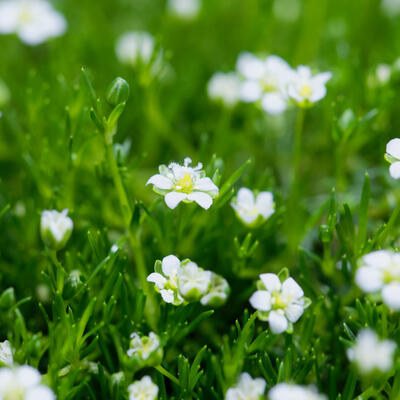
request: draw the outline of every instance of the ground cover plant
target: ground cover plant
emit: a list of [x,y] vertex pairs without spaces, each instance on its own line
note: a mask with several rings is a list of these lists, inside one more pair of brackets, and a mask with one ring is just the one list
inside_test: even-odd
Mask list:
[[400,86],[400,0],[114,0],[0,0],[0,400],[95,399],[153,400],[157,399],[304,400],[400,399],[400,188],[399,90]]

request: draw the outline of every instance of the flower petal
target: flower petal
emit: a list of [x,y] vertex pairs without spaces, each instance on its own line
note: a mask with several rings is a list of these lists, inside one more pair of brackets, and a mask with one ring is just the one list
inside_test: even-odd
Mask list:
[[166,303],[173,303],[174,299],[174,292],[170,289],[166,290],[164,289],[159,291],[163,299]]
[[285,314],[288,320],[293,323],[298,322],[296,321],[300,318],[304,311],[303,307],[300,305],[292,303],[293,304],[291,304],[285,308]]
[[39,386],[34,387],[29,390],[24,398],[26,400],[36,400],[40,399],[41,400],[54,400],[55,396],[51,389],[49,387],[42,385],[37,385]]
[[194,201],[204,209],[208,209],[212,204],[212,197],[206,193],[200,192],[192,192],[194,193],[190,193],[187,197],[189,201]]
[[255,200],[253,192],[250,189],[243,187],[239,189],[237,196],[237,200],[236,202],[238,206],[253,207],[255,203]]
[[151,184],[152,184],[160,189],[165,190],[171,189],[173,186],[173,182],[172,184],[171,180],[160,174],[155,174],[157,175],[153,175],[147,182],[146,185]]
[[262,282],[265,286],[268,291],[271,292],[276,292],[280,290],[281,288],[281,283],[277,275],[272,273],[267,273],[259,275]]
[[381,289],[383,285],[383,275],[381,270],[377,268],[373,267],[365,266],[361,266],[363,267],[358,268],[356,272],[355,279],[356,284],[360,287],[360,289],[367,293],[375,292]]
[[205,191],[214,192],[218,193],[219,189],[211,179],[207,177],[203,178],[200,179],[200,180],[196,182],[195,189],[198,190]]
[[167,283],[167,279],[160,274],[155,272],[152,273],[147,276],[147,281],[150,282],[155,283],[156,287],[160,289],[164,288],[165,284]]
[[400,310],[400,282],[392,282],[384,287],[382,291],[382,296],[383,300],[387,306],[393,310],[397,310],[396,311]]
[[266,219],[275,212],[274,208],[273,195],[271,192],[263,191],[258,194],[256,200],[255,204],[257,209],[262,216]]
[[392,163],[389,168],[390,175],[395,179],[399,179],[400,177],[400,162],[394,162],[396,163]]
[[286,318],[283,314],[279,313],[276,311],[270,311],[268,319],[270,328],[272,333],[277,334],[284,332],[288,327],[288,322]]
[[259,290],[255,292],[254,292],[252,296],[250,297],[249,301],[253,308],[263,311],[269,311],[271,308],[271,296],[269,292],[264,290]]
[[171,209],[173,209],[177,207],[177,206],[180,202],[188,197],[188,195],[184,193],[174,192],[169,192],[171,193],[167,193],[164,198],[166,205]]
[[41,376],[39,372],[35,369],[27,365],[23,365],[16,370],[16,379],[22,384],[24,388],[28,389],[40,384],[41,378]]
[[242,101],[248,103],[254,102],[260,100],[262,97],[262,89],[261,87],[257,81],[247,81],[241,84],[239,97]]
[[175,255],[169,255],[165,257],[164,257],[162,261],[162,270],[165,276],[169,277],[172,275],[174,275],[179,271],[181,262],[180,261]]
[[304,296],[304,293],[302,289],[293,278],[290,277],[284,281],[282,285],[282,295],[284,296],[288,296],[291,298],[296,300]]
[[395,158],[400,160],[400,138],[394,138],[387,143],[386,148],[386,153]]
[[285,99],[280,92],[269,92],[271,93],[267,93],[262,97],[262,101],[261,103],[263,110],[272,115],[282,114],[281,113],[286,110],[287,106],[286,100]]

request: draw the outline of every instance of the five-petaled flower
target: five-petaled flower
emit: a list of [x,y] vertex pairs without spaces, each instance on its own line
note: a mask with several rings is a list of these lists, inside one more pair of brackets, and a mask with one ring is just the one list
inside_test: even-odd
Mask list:
[[156,400],[158,396],[158,392],[159,390],[158,386],[153,383],[150,377],[146,375],[147,376],[143,376],[141,380],[135,382],[128,386],[129,400]]
[[239,190],[237,196],[231,203],[231,205],[236,212],[237,215],[244,224],[250,226],[256,226],[258,225],[270,217],[275,211],[275,205],[273,199],[273,193],[265,191],[260,192],[256,195],[249,189],[244,187]]
[[41,384],[41,374],[35,369],[27,365],[13,368],[3,367],[5,368],[0,368],[0,399],[8,400],[21,399],[21,400],[26,399],[54,400],[55,398],[54,394],[50,388]]
[[262,378],[257,378],[253,379],[248,373],[245,372],[240,375],[237,385],[233,387],[228,389],[226,393],[225,400],[259,400],[264,393],[266,386],[266,381]]
[[153,332],[150,332],[148,336],[141,336],[135,332],[130,335],[130,347],[127,352],[127,356],[136,358],[140,361],[152,366],[159,365],[162,360],[163,354],[163,349],[162,349],[159,336]]
[[116,54],[118,59],[121,63],[133,66],[141,63],[146,65],[151,62],[155,48],[155,40],[153,36],[147,32],[143,31],[131,31],[125,33],[118,38],[116,46]]
[[363,257],[360,262],[360,267],[356,270],[355,280],[358,286],[366,293],[381,293],[383,301],[388,307],[394,310],[400,310],[400,253],[396,253],[388,250],[380,250],[368,254]]
[[171,163],[168,167],[162,164],[159,168],[160,173],[153,176],[148,180],[146,184],[152,184],[155,191],[160,194],[165,196],[164,199],[167,206],[172,209],[176,208],[181,201],[188,203],[195,202],[203,208],[208,209],[219,192],[218,188],[211,179],[205,176],[205,172],[202,169],[202,164],[200,163],[195,167],[191,167],[192,160],[189,158],[185,158],[183,166],[176,163]]
[[0,34],[5,34],[16,33],[25,44],[32,45],[37,45],[45,41],[50,38],[60,36],[65,32],[67,24],[63,15],[56,11],[48,1],[44,0],[5,0],[0,2]]
[[389,168],[390,175],[395,179],[399,179],[400,177],[400,138],[394,138],[388,142],[386,146],[386,150],[385,159],[391,164]]
[[395,342],[391,340],[380,340],[374,331],[368,328],[360,331],[357,336],[354,346],[348,349],[347,352],[348,358],[355,363],[360,372],[365,375],[379,371],[384,373],[389,371],[393,366],[393,356],[397,346]]
[[269,400],[325,400],[328,398],[326,396],[317,392],[316,388],[312,386],[308,387],[303,386],[294,384],[283,383],[279,383],[269,390],[268,394]]
[[250,297],[250,303],[254,308],[258,310],[258,318],[264,321],[268,321],[272,333],[277,334],[281,333],[285,331],[291,332],[293,328],[292,324],[296,322],[301,317],[305,308],[309,306],[311,302],[308,298],[304,297],[304,292],[294,279],[290,277],[281,283],[278,276],[272,273],[266,273],[260,275],[261,282],[257,285],[259,289]]
[[326,94],[326,83],[332,78],[332,73],[328,72],[319,73],[313,76],[311,70],[308,66],[299,66],[295,71],[289,84],[288,85],[287,92],[288,96],[296,102],[298,106],[306,108],[312,106],[312,104],[324,98]]
[[224,72],[216,72],[210,79],[207,86],[207,92],[210,99],[218,101],[219,100],[227,107],[233,107],[240,99],[240,94],[242,83],[238,75],[234,72],[222,73]]

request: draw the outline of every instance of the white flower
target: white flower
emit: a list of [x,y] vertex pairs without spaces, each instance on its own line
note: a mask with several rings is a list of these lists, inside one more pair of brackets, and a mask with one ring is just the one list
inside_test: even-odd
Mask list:
[[250,298],[250,303],[254,308],[258,310],[258,316],[261,320],[268,321],[272,333],[277,334],[292,330],[292,323],[294,323],[300,318],[303,313],[305,308],[309,306],[311,302],[308,298],[304,297],[304,293],[300,286],[296,283],[294,279],[290,277],[281,283],[277,275],[270,273],[260,274],[261,284],[261,290],[257,290]]
[[147,281],[154,283],[156,288],[159,292],[166,303],[171,303],[174,305],[181,305],[184,301],[178,290],[178,274],[181,268],[181,262],[175,255],[170,255],[163,258],[162,263],[162,274],[157,272],[152,273],[147,277]]
[[155,40],[152,35],[146,32],[138,31],[132,31],[124,34],[117,39],[116,50],[116,54],[118,59],[121,63],[133,66],[137,65],[138,63],[149,64],[152,59],[155,47]]
[[389,17],[394,17],[399,14],[400,14],[400,0],[382,0],[381,7],[382,11]]
[[67,216],[68,212],[68,209],[64,209],[61,213],[55,210],[46,210],[42,212],[41,217],[41,233],[42,239],[47,246],[52,249],[59,250],[63,248],[67,242],[71,235],[73,227],[73,223],[71,219]]
[[241,89],[241,99],[246,102],[250,102],[261,101],[262,108],[269,114],[279,114],[286,110],[287,106],[286,89],[288,84],[292,77],[293,71],[287,63],[280,57],[272,55],[264,59],[260,59],[251,53],[245,52],[239,55],[237,62],[236,68],[239,73],[244,79]]
[[218,195],[219,189],[210,178],[206,177],[204,171],[202,171],[202,164],[200,163],[195,167],[190,167],[192,160],[189,158],[185,158],[183,167],[176,163],[171,163],[168,167],[162,164],[159,168],[160,173],[151,177],[145,185],[152,184],[155,191],[160,194],[165,196],[164,199],[167,206],[172,209],[176,208],[181,201],[188,203],[194,201],[203,208],[207,209],[211,206],[214,197]]
[[389,168],[390,175],[395,179],[399,179],[400,177],[400,138],[396,138],[389,141],[386,146],[386,152],[385,157],[387,161],[391,164]]
[[[158,354],[157,357],[152,357],[157,359],[162,358],[162,352],[159,336],[153,332],[150,332],[148,336],[140,336],[136,333],[132,333],[130,337],[131,339],[130,343],[130,347],[127,352],[128,357],[136,356],[143,361],[147,361],[150,357],[155,355],[161,351],[161,354]],[[161,357],[158,356],[161,355]]]
[[129,396],[129,400],[156,400],[158,396],[158,390],[159,392],[158,386],[154,384],[149,376],[144,376],[140,381],[136,381],[130,385],[128,387]]
[[200,301],[202,305],[206,305],[216,307],[214,306],[219,306],[225,303],[229,295],[230,291],[230,287],[228,282],[221,276],[211,271],[211,284],[210,288],[206,294],[202,297]]
[[240,376],[239,380],[236,386],[227,390],[225,400],[259,400],[264,393],[266,385],[265,379],[261,378],[257,378],[253,379],[248,373],[244,372]]
[[221,72],[218,72],[213,75],[208,83],[207,88],[208,95],[210,99],[215,100],[220,100],[225,106],[230,107],[234,106],[240,99],[240,95],[241,87],[242,83],[237,74],[234,72],[225,73]]
[[295,71],[289,84],[287,90],[288,96],[294,100],[300,107],[308,107],[325,97],[326,93],[326,83],[331,79],[332,75],[330,72],[324,72],[313,76],[311,70],[308,66],[299,66]]
[[11,366],[14,362],[12,349],[9,341],[5,340],[4,342],[0,343],[0,362],[1,362],[7,366]]
[[370,329],[363,329],[358,333],[356,340],[355,345],[347,351],[348,358],[355,363],[362,374],[368,374],[377,370],[383,372],[387,372],[393,367],[393,356],[397,346],[395,342],[391,340],[379,340],[379,339],[374,331]]
[[26,365],[15,368],[0,368],[0,399],[9,400],[15,399],[22,400],[54,400],[55,397],[51,389],[41,384],[41,375],[37,370],[27,365]]
[[306,387],[298,385],[285,383],[280,383],[275,386],[271,388],[268,394],[269,400],[324,400],[328,398],[324,395],[318,393],[314,387]]
[[263,221],[267,219],[275,212],[274,207],[273,195],[271,192],[263,191],[259,193],[256,197],[253,192],[247,188],[244,187],[239,190],[237,196],[231,203],[231,205],[236,212],[238,216],[243,222],[245,224],[251,226]]
[[188,20],[193,19],[198,16],[201,9],[201,0],[168,0],[168,11],[172,14],[183,19],[187,19]]
[[385,250],[380,250],[368,254],[363,257],[360,262],[361,266],[356,270],[355,280],[357,284],[364,292],[368,293],[381,292],[382,298],[385,304],[390,308],[397,311],[400,310],[400,254]]
[[67,24],[63,15],[53,9],[50,3],[44,0],[5,0],[0,2],[0,34],[5,34],[16,33],[25,44],[32,45],[37,45],[45,41],[50,38],[60,36],[65,32]]
[[391,68],[389,65],[385,64],[379,64],[376,69],[376,76],[380,84],[383,85],[387,84],[390,80],[392,72]]
[[189,301],[194,301],[198,300],[207,293],[210,287],[211,283],[211,278],[212,276],[211,271],[207,271],[201,268],[199,268],[197,264],[191,261],[187,262],[188,263],[183,263],[182,267],[179,271],[178,276],[178,281],[179,291],[182,297]]

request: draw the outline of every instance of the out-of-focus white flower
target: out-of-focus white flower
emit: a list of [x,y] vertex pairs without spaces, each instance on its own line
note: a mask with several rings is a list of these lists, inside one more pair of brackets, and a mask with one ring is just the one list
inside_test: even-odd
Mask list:
[[265,390],[266,384],[265,380],[262,378],[257,378],[253,379],[248,373],[244,372],[240,376],[239,380],[236,386],[228,389],[226,393],[225,400],[260,400],[263,395]]
[[200,300],[201,297],[207,293],[210,287],[211,283],[211,271],[207,271],[201,268],[199,268],[197,264],[191,261],[183,264],[178,274],[178,278],[179,292],[183,298],[189,301],[195,301]]
[[178,17],[183,19],[190,20],[196,18],[200,12],[202,3],[201,0],[168,0],[167,8],[170,13]]
[[290,277],[281,283],[278,276],[272,273],[260,274],[261,281],[258,286],[259,289],[250,297],[250,303],[254,308],[258,310],[258,318],[264,321],[268,321],[272,333],[277,334],[287,331],[289,332],[293,329],[292,324],[296,322],[302,315],[305,308],[309,306],[311,302],[308,298],[304,297],[304,292],[294,279]]
[[390,80],[392,71],[390,66],[386,64],[379,64],[376,69],[376,76],[380,84],[383,85],[387,84],[389,81]]
[[389,141],[386,146],[386,150],[385,159],[391,164],[389,168],[390,175],[395,179],[399,179],[400,177],[400,138],[396,138]]
[[310,107],[314,103],[325,97],[326,93],[326,83],[331,79],[332,75],[330,72],[324,72],[313,76],[311,70],[308,66],[299,66],[295,71],[289,84],[287,90],[288,96],[292,99],[301,107]]
[[255,226],[267,219],[275,212],[275,205],[273,199],[273,193],[265,191],[259,192],[256,197],[250,189],[244,187],[239,190],[237,196],[231,203],[231,205],[236,212],[237,215],[243,223],[249,226]]
[[178,275],[181,268],[181,262],[175,255],[170,255],[163,258],[162,263],[162,274],[157,272],[152,273],[147,277],[147,281],[154,283],[157,290],[161,295],[163,299],[166,303],[171,303],[174,305],[178,305],[183,304],[184,300],[178,290]]
[[245,102],[250,102],[261,101],[262,108],[269,114],[279,114],[286,110],[287,106],[286,87],[291,80],[293,75],[293,71],[287,63],[280,57],[272,55],[264,59],[259,58],[253,54],[248,52],[244,52],[239,55],[236,66],[237,70],[244,80],[241,89],[240,98]]
[[6,400],[10,399],[33,400],[39,399],[42,400],[54,400],[55,398],[54,394],[50,388],[41,384],[41,375],[37,370],[27,365],[17,367],[15,368],[9,368],[5,367],[0,369],[0,398]]
[[391,340],[380,340],[372,329],[363,329],[358,333],[356,340],[355,345],[347,350],[347,354],[349,359],[356,364],[357,367],[362,374],[369,374],[376,371],[387,372],[393,367],[393,356],[397,346],[395,342]]
[[160,173],[151,177],[145,185],[152,184],[155,191],[164,196],[165,203],[169,208],[174,209],[181,202],[189,203],[194,201],[203,208],[207,209],[212,205],[213,199],[218,195],[219,189],[210,178],[206,177],[205,173],[202,169],[202,164],[200,163],[195,167],[190,167],[192,160],[189,158],[185,158],[183,166],[176,163],[171,163],[168,167],[162,164],[159,168]]
[[285,383],[280,383],[269,390],[268,394],[269,400],[326,400],[327,398],[325,395],[318,393],[316,389],[312,386],[310,387],[306,387],[298,385]]
[[64,16],[55,10],[50,3],[44,0],[4,0],[0,2],[0,34],[7,34],[16,33],[25,44],[32,45],[37,45],[45,41],[50,38],[60,36],[65,32],[67,25]]
[[221,72],[218,72],[213,75],[208,83],[207,88],[208,95],[210,99],[215,100],[220,100],[225,106],[230,107],[234,106],[240,99],[241,87],[242,83],[237,74],[234,72],[225,73]]
[[46,210],[42,212],[41,217],[41,227],[40,227],[42,239],[47,246],[52,249],[56,250],[60,250],[65,246],[71,235],[73,227],[73,223],[71,219],[67,216],[68,212],[68,209],[64,209],[61,213],[56,210]]
[[389,17],[394,17],[399,14],[400,14],[400,0],[382,0],[381,7],[382,11]]
[[5,339],[5,341],[0,343],[0,362],[6,365],[6,366],[10,366],[14,363],[12,349],[9,341]]
[[149,365],[157,365],[161,362],[163,354],[163,350],[160,343],[160,339],[158,335],[151,331],[148,336],[141,336],[135,332],[131,334],[130,348],[128,349],[127,354],[130,357],[136,357],[141,361],[145,362]]
[[119,61],[124,64],[135,66],[139,63],[145,64],[149,64],[152,59],[155,47],[155,40],[153,36],[147,32],[141,31],[133,31],[122,34],[117,41],[116,48],[116,54]]
[[355,280],[357,284],[364,292],[368,293],[381,292],[382,298],[385,304],[390,308],[394,310],[400,310],[400,254],[387,250],[380,250],[368,254],[363,257],[360,262],[360,267],[356,270]]
[[158,396],[158,392],[159,390],[158,386],[154,384],[149,376],[145,376],[140,380],[135,382],[128,386],[129,400],[156,400]]
[[200,301],[202,305],[206,305],[214,307],[223,305],[226,301],[229,295],[230,291],[230,287],[228,282],[221,276],[211,271],[211,285],[207,293],[202,297]]

